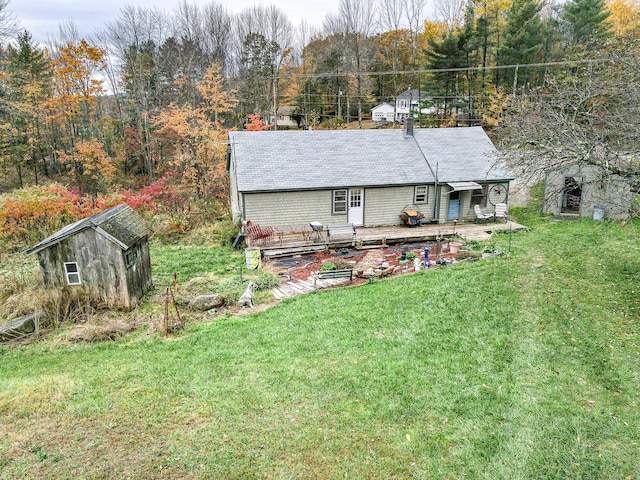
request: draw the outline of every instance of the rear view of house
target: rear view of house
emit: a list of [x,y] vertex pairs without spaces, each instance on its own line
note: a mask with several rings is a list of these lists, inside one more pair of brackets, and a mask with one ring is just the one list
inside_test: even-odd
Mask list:
[[110,306],[126,309],[132,309],[152,286],[150,258],[148,245],[149,225],[125,203],[67,226],[29,249],[25,253],[37,253],[45,286],[56,288],[80,289]]
[[478,204],[490,211],[496,203],[507,203],[509,183],[514,177],[481,127],[413,130],[410,120],[404,130],[366,130],[230,132],[228,166],[230,174],[232,212],[235,220],[251,221],[280,228],[317,222],[324,224],[352,223],[356,226],[383,226],[401,224],[400,214],[407,205],[415,205],[424,215],[423,223],[474,220],[473,204]]

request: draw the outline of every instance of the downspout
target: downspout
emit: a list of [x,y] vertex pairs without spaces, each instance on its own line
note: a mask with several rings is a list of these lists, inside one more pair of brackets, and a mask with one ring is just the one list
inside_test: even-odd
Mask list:
[[435,179],[435,193],[433,214],[432,218],[439,224],[439,203],[440,197],[439,192],[440,188],[439,187],[438,172],[439,162],[436,162]]
[[438,186],[438,162],[436,162],[436,169],[435,173],[429,162],[427,157],[421,147],[414,134],[413,138],[425,161],[435,179],[435,190],[436,196],[434,204],[434,214],[435,214],[438,197],[437,198]]

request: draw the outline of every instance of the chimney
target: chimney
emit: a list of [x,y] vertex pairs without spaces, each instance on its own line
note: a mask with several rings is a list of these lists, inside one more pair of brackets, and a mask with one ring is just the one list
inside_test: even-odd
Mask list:
[[414,119],[411,117],[409,117],[404,120],[404,137],[406,138],[415,136],[414,135]]

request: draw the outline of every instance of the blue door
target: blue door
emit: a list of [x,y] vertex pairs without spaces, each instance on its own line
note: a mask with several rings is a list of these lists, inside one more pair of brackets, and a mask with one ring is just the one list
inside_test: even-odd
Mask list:
[[452,191],[449,196],[449,199],[447,213],[447,221],[451,221],[459,218],[460,208],[460,193],[457,191]]

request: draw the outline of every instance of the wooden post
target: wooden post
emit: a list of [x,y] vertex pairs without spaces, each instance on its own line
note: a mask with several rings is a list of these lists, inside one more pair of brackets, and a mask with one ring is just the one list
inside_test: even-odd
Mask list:
[[169,331],[169,310],[168,306],[169,300],[169,287],[166,287],[165,296],[165,304],[164,323],[165,335],[168,335]]

